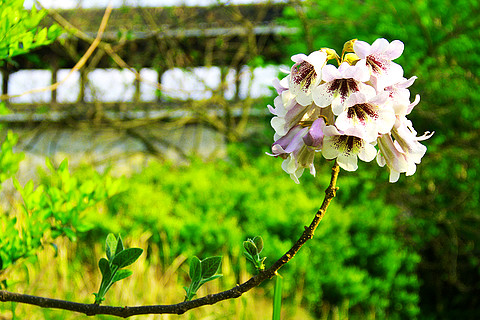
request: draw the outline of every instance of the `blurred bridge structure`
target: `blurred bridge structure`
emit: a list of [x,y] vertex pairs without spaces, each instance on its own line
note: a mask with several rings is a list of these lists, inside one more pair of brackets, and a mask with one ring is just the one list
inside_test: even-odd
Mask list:
[[[173,7],[143,8],[129,7],[113,9],[100,44],[85,65],[56,90],[15,97],[33,86],[24,86],[32,78],[41,78],[36,87],[47,86],[63,79],[84,54],[95,38],[105,10],[100,9],[51,10],[43,22],[47,25],[57,23],[67,31],[52,44],[15,58],[2,66],[2,89],[3,101],[11,112],[0,116],[0,122],[20,135],[19,149],[37,157],[40,163],[45,155],[61,159],[66,155],[71,158],[95,163],[116,162],[127,155],[142,155],[137,162],[142,167],[146,154],[177,160],[185,159],[192,153],[208,158],[225,154],[225,141],[237,141],[263,130],[267,111],[265,97],[271,94],[270,85],[285,57],[284,48],[290,35],[298,31],[278,23],[287,4],[226,5],[206,7]],[[259,93],[259,79],[265,83]],[[130,166],[134,161],[130,156],[127,161]]]
[[[100,45],[84,67],[74,76],[79,80],[68,90],[65,86],[28,101],[16,98],[5,100],[12,114],[0,116],[0,122],[20,123],[45,121],[61,122],[67,119],[86,120],[120,120],[174,117],[183,116],[192,111],[192,100],[211,100],[207,109],[220,111],[224,115],[241,113],[244,98],[250,98],[248,93],[241,94],[242,71],[246,66],[255,64],[260,58],[268,64],[279,65],[284,57],[282,51],[287,35],[294,33],[295,29],[282,26],[277,21],[282,15],[285,4],[257,4],[253,5],[227,5],[207,7],[177,7],[143,8],[130,7],[114,9],[111,15]],[[11,88],[16,72],[30,70],[43,70],[43,76],[51,79],[44,84],[55,83],[73,67],[86,51],[95,37],[104,12],[101,8],[51,11],[44,24],[58,23],[69,31],[49,46],[40,48],[29,54],[17,57],[2,67],[2,95],[19,93]],[[129,88],[124,88],[128,93],[104,99],[108,94],[108,84],[104,84],[106,93],[95,95],[92,80],[96,74],[99,82],[107,82],[109,72],[114,78],[128,74]],[[200,67],[204,69],[204,76],[192,85],[211,92],[195,96],[184,91],[193,90],[180,83],[176,88],[171,74],[165,78],[167,72],[183,70],[191,72]],[[142,94],[142,85],[150,86],[149,94]],[[98,77],[100,70],[104,70],[105,77]],[[208,77],[219,77],[214,82]],[[214,85],[198,84],[203,81]],[[193,77],[200,77],[193,71]],[[215,71],[205,71],[213,67]],[[169,80],[170,85],[162,85]]]

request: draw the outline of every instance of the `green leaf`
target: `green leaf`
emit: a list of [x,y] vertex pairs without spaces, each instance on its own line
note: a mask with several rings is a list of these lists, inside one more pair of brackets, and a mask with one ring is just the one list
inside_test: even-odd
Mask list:
[[94,192],[96,187],[95,182],[91,180],[87,180],[80,186],[79,190],[84,194],[88,195]]
[[256,263],[256,259],[253,259],[255,258],[251,256],[250,253],[249,253],[245,251],[243,253],[247,259],[248,260],[252,262],[254,264]]
[[220,266],[222,258],[221,256],[212,256],[214,257],[209,257],[201,261],[201,277],[202,279],[206,279],[211,277],[215,274],[216,274]]
[[55,170],[53,163],[52,164],[52,159],[51,159],[47,157],[45,160],[45,164],[48,169],[52,172],[56,171]]
[[57,25],[52,25],[48,30],[47,38],[51,41],[55,40],[62,32],[62,29]]
[[243,246],[246,251],[250,256],[255,257],[258,255],[258,250],[256,246],[251,239],[247,239],[249,240],[243,242]]
[[35,39],[37,45],[42,44],[48,43],[47,42],[46,40],[47,36],[47,28],[43,28],[37,35]]
[[218,274],[214,275],[208,278],[204,279],[202,279],[201,284],[202,285],[207,282],[210,281],[214,280],[223,276],[222,274]]
[[32,194],[34,187],[33,180],[30,180],[25,184],[24,189],[25,195],[29,195]]
[[104,279],[105,278],[110,277],[110,273],[111,273],[109,264],[107,260],[108,259],[102,258],[99,261],[99,268]]
[[190,261],[190,264],[189,275],[192,281],[192,283],[195,282],[199,282],[202,277],[201,261],[200,261],[198,257],[194,256],[193,256]]
[[138,248],[129,248],[122,251],[113,258],[112,264],[118,266],[118,268],[122,268],[130,265],[134,263],[139,257],[142,253],[144,249]]
[[134,273],[130,270],[124,269],[122,270],[118,270],[115,275],[114,275],[112,279],[112,283],[115,282],[119,281],[128,277]]
[[22,192],[23,190],[22,186],[21,185],[17,179],[15,178],[12,179],[13,183],[13,184],[16,190],[20,192],[22,195],[23,196]]
[[114,234],[111,233],[107,235],[106,242],[106,251],[107,259],[110,260],[116,255],[116,251],[115,251],[118,244],[116,243],[118,242]]
[[58,171],[63,171],[68,170],[68,160],[66,157],[60,164],[58,168]]
[[258,254],[260,254],[262,251],[264,247],[264,243],[262,237],[260,236],[256,236],[253,240],[253,242],[255,245],[257,249]]
[[119,254],[120,252],[124,251],[124,247],[122,239],[120,235],[118,235],[116,248],[115,253],[115,255]]

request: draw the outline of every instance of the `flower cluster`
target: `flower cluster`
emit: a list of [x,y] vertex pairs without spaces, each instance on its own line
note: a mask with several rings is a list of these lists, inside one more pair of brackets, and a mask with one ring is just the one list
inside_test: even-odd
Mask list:
[[[274,141],[270,155],[283,158],[282,167],[296,183],[306,167],[315,176],[314,157],[320,153],[327,159],[335,159],[340,167],[348,171],[356,171],[358,159],[368,162],[376,158],[379,165],[388,167],[390,172],[390,182],[397,182],[401,173],[412,176],[426,151],[426,147],[419,142],[432,136],[429,132],[419,137],[406,117],[419,102],[419,95],[411,102],[409,88],[418,77],[404,78],[402,67],[393,61],[402,54],[405,45],[399,40],[390,42],[380,37],[372,45],[355,39],[345,43],[341,57],[332,49],[325,48],[307,55],[298,54],[291,57],[294,64],[286,77],[274,83],[278,95],[274,101],[274,106],[267,106],[274,116],[270,122],[275,131]],[[337,60],[338,67],[326,63],[331,60]]]

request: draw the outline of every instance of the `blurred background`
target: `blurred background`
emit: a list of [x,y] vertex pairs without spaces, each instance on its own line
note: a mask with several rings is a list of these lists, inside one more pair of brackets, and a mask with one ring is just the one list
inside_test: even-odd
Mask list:
[[[273,104],[272,79],[282,77],[280,66],[291,66],[290,56],[329,47],[341,52],[344,42],[356,38],[370,43],[379,37],[405,42],[405,52],[395,61],[402,65],[407,77],[418,76],[410,91],[422,98],[409,117],[418,132],[435,131],[434,137],[424,142],[428,151],[413,177],[402,176],[397,184],[388,184],[388,172],[374,163],[360,163],[357,172],[341,172],[338,183],[340,189],[314,237],[280,273],[284,278],[282,319],[478,319],[480,315],[480,228],[479,197],[480,143],[478,137],[480,122],[480,2],[475,0],[447,0],[279,1],[149,0],[111,1],[114,8],[97,50],[54,91],[47,90],[21,95],[28,90],[45,87],[65,78],[94,41],[108,2],[103,0],[25,1],[24,8],[48,9],[41,26],[57,25],[60,33],[49,44],[3,61],[0,169],[1,194],[0,243],[0,283],[11,291],[91,303],[101,281],[97,261],[103,254],[104,239],[109,232],[122,235],[127,246],[138,246],[146,251],[133,267],[134,275],[113,286],[105,304],[114,305],[167,304],[183,301],[183,286],[188,286],[188,257],[222,255],[221,278],[200,289],[199,296],[225,290],[248,279],[255,272],[242,255],[242,241],[258,235],[264,238],[267,268],[295,242],[320,205],[329,180],[331,163],[319,158],[316,178],[305,174],[297,186],[280,167],[281,160],[265,155],[274,139],[266,104]],[[237,299],[194,310],[182,316],[142,316],[137,319],[270,319],[272,311],[273,280]],[[82,315],[9,303],[0,304],[0,319],[84,319]]]

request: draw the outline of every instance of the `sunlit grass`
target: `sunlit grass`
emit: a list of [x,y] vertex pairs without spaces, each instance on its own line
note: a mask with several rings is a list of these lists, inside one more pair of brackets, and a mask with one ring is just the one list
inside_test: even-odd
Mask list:
[[[86,249],[82,243],[72,243],[63,237],[56,240],[57,252],[53,246],[47,246],[40,252],[36,260],[26,262],[10,271],[10,291],[86,303],[93,303],[94,299],[93,293],[97,291],[102,277],[96,263],[104,254],[103,242]],[[130,268],[133,272],[132,276],[114,284],[108,293],[104,305],[123,306],[165,304],[172,304],[184,301],[184,286],[188,285],[188,257],[181,255],[171,259],[170,265],[164,265],[160,260],[159,247],[149,242],[151,234],[149,231],[124,239],[126,247],[138,247],[148,249],[148,259],[145,253]],[[183,315],[156,315],[134,316],[129,319],[253,319],[270,319],[272,312],[272,299],[266,293],[273,289],[273,282],[246,293],[239,298],[220,302],[213,306],[206,306],[189,311]],[[0,319],[46,319],[50,320],[73,319],[87,319],[87,315],[60,310],[44,309],[30,305],[6,303],[0,305]],[[220,272],[225,276],[203,286],[198,293],[199,297],[229,289],[237,283],[245,282],[250,276],[245,261],[241,263],[239,275],[235,275],[228,255],[224,255]],[[286,304],[281,312],[289,319],[310,319],[309,315],[299,307]],[[97,319],[118,319],[117,317],[100,315]],[[84,251],[81,258],[79,254],[80,250]]]

